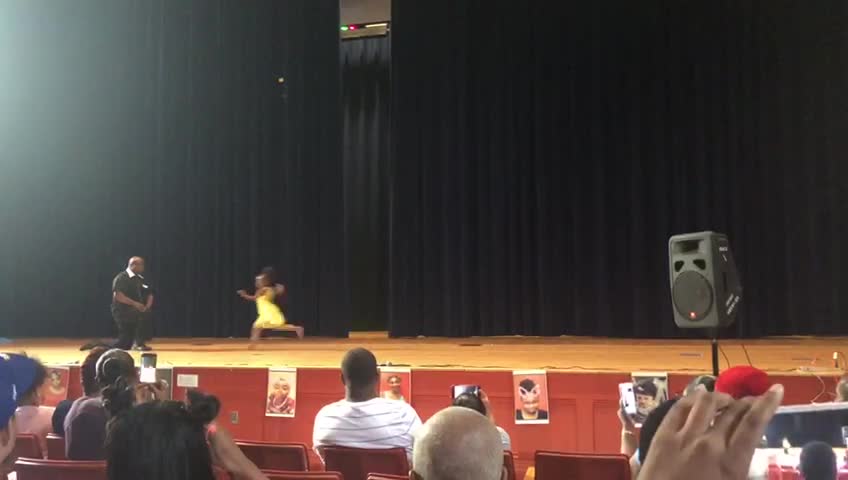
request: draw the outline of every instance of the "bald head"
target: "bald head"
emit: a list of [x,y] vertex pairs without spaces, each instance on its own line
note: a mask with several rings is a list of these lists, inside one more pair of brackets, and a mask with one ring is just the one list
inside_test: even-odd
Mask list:
[[503,449],[499,433],[492,422],[486,417],[475,411],[464,407],[450,407],[439,412],[429,419],[416,433],[413,457],[413,476],[419,480],[498,480],[502,477],[503,461]]
[[130,258],[128,262],[128,268],[132,271],[137,274],[141,274],[144,272],[145,264],[143,257],[133,256],[135,257]]

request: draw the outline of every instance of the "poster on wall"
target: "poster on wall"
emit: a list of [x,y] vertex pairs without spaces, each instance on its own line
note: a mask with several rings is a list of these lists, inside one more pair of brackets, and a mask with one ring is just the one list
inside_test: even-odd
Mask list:
[[55,407],[62,401],[67,399],[70,373],[69,367],[47,367],[47,380],[43,392],[43,405]]
[[513,371],[515,418],[515,424],[548,424],[550,415],[546,372],[542,370]]
[[266,403],[266,416],[295,418],[296,404],[297,370],[293,368],[272,368],[268,370],[268,379]]
[[408,403],[412,397],[411,369],[387,368],[384,367],[380,369],[380,396],[385,399],[398,401],[402,401]]
[[630,416],[636,425],[643,424],[648,415],[659,405],[668,399],[668,375],[664,372],[633,372],[631,376],[636,404],[636,413]]

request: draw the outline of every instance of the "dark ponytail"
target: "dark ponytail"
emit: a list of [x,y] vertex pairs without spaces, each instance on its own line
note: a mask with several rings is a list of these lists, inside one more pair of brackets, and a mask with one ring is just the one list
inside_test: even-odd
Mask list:
[[204,426],[210,424],[217,417],[220,410],[220,402],[218,398],[212,395],[208,395],[196,390],[187,390],[187,398],[188,402],[186,406],[188,412],[191,418],[199,424]]
[[103,389],[102,394],[102,403],[110,417],[116,417],[122,413],[132,408],[135,402],[135,390],[134,386],[130,385],[124,377],[118,377],[112,384]]

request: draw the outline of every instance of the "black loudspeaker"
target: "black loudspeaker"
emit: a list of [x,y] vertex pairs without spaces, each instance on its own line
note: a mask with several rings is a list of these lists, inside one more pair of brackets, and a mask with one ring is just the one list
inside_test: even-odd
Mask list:
[[725,327],[733,323],[742,299],[742,288],[727,236],[712,232],[701,232],[674,236],[669,239],[669,260],[671,291],[675,322],[679,328],[714,328]]

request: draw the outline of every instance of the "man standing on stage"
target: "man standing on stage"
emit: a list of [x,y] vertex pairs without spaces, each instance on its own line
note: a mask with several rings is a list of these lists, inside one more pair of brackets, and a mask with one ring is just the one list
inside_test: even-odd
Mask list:
[[128,268],[120,273],[114,278],[112,287],[113,297],[111,308],[113,318],[117,324],[118,332],[118,339],[114,347],[126,350],[132,348],[146,352],[151,349],[145,343],[150,337],[150,311],[153,305],[153,294],[142,275],[145,269],[144,259],[140,257],[132,257],[128,263]]

